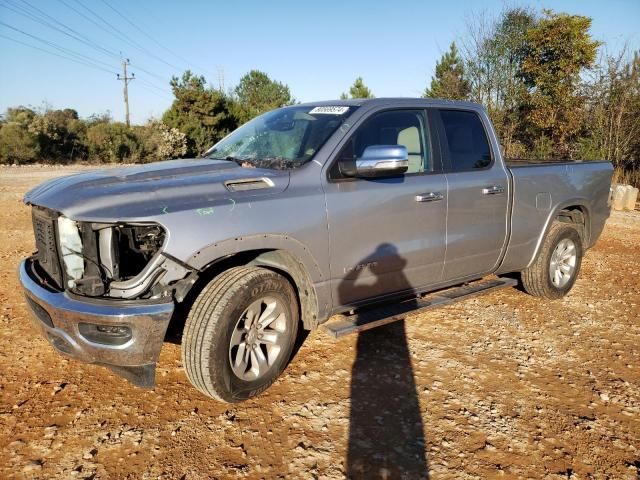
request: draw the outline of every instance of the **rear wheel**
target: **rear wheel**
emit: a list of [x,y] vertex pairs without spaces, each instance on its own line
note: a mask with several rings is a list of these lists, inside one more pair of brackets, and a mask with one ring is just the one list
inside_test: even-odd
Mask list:
[[524,288],[531,295],[552,299],[560,298],[567,294],[573,286],[580,270],[583,251],[581,238],[576,228],[571,224],[560,222],[553,222],[544,240],[537,257],[533,264],[520,273]]
[[203,290],[194,303],[188,316],[182,342],[182,356],[188,378],[195,387],[203,393],[215,399],[227,402],[238,402],[259,394],[271,385],[280,374],[289,360],[297,334],[298,320],[298,308],[295,292],[287,279],[275,272],[261,267],[236,267],[226,271],[211,281]]

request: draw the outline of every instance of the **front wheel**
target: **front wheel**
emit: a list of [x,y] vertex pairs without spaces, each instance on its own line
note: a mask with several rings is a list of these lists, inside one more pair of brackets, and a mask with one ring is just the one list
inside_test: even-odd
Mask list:
[[532,295],[552,299],[560,298],[566,295],[574,285],[580,270],[583,253],[583,248],[581,238],[576,228],[570,224],[554,221],[544,239],[536,259],[533,264],[521,272],[521,280],[526,291]]
[[295,342],[299,320],[297,298],[289,281],[281,275],[268,269],[257,267],[235,267],[224,272],[210,282],[196,299],[187,318],[182,343],[182,356],[187,376],[193,385],[204,394],[221,401],[234,402],[243,401],[260,393],[270,386],[284,369],[289,359]]

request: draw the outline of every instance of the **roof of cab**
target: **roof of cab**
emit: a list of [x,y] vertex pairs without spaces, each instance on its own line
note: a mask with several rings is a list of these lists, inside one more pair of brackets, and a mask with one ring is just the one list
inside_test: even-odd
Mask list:
[[393,97],[382,98],[360,99],[347,99],[329,100],[313,102],[306,102],[299,105],[304,106],[360,106],[364,105],[373,106],[407,105],[422,106],[438,106],[442,107],[451,106],[459,106],[476,109],[483,109],[484,107],[480,104],[473,102],[434,98]]

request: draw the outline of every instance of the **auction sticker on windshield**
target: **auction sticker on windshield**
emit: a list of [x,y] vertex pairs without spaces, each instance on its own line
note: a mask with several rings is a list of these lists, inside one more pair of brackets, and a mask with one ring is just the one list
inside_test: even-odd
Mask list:
[[349,106],[319,106],[314,108],[307,113],[312,114],[324,114],[341,115],[349,110]]

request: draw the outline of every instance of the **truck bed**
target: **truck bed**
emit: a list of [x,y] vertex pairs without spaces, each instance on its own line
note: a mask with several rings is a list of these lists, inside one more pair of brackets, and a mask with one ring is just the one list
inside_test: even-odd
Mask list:
[[550,222],[556,217],[558,211],[566,207],[582,208],[586,215],[585,249],[589,248],[599,236],[609,215],[608,199],[612,172],[611,162],[601,161],[579,161],[535,160],[505,159],[512,181],[512,191],[510,238],[505,256],[498,273],[502,273],[521,270],[533,261],[538,248]]

